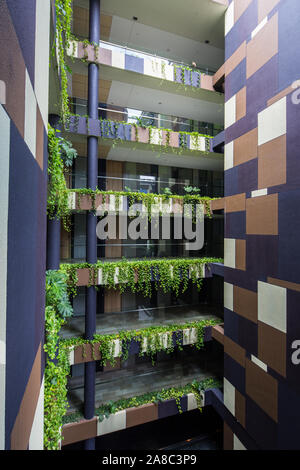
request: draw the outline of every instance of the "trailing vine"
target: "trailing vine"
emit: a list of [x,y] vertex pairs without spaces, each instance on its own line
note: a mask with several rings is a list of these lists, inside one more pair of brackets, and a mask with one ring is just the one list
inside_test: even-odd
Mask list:
[[61,81],[60,106],[61,119],[63,123],[65,123],[69,114],[68,80],[67,72],[72,73],[66,62],[66,52],[69,48],[72,37],[71,31],[72,9],[72,0],[55,0],[56,18],[56,30],[55,41],[52,48],[52,55],[55,55],[55,51],[57,50],[58,65]]
[[[113,401],[103,404],[96,408],[95,413],[100,422],[119,411],[152,403],[156,405],[165,401],[175,399],[179,414],[183,412],[181,405],[181,399],[190,393],[194,394],[199,409],[201,410],[202,401],[200,393],[210,388],[221,387],[221,382],[215,378],[208,378],[201,381],[194,380],[193,382],[180,387],[164,388],[158,391],[150,392],[137,396],[123,399],[113,402]],[[65,416],[64,420],[64,424],[72,422],[77,422],[84,418],[81,413],[76,412]]]
[[[95,360],[97,351],[99,352],[101,365],[106,366],[108,363],[113,366],[116,361],[117,356],[123,361],[128,360],[129,351],[131,342],[134,341],[139,344],[139,357],[150,356],[154,366],[155,356],[158,352],[164,351],[168,354],[174,351],[175,347],[181,351],[183,347],[183,330],[191,331],[192,329],[196,331],[196,340],[189,346],[198,350],[202,349],[204,345],[204,337],[205,327],[212,326],[220,323],[221,320],[213,319],[206,319],[208,320],[192,321],[183,323],[149,327],[138,330],[122,330],[117,333],[108,335],[95,334],[93,340],[88,340],[78,337],[66,339],[60,342],[66,348],[77,347],[82,347],[82,357],[86,358],[86,349],[89,344],[92,348],[92,356]],[[118,340],[120,343],[120,353],[115,357],[115,347]]]
[[60,431],[62,424],[62,419],[66,412],[68,404],[67,401],[67,377],[70,369],[68,352],[67,348],[60,347],[59,334],[60,329],[65,323],[66,319],[72,315],[73,311],[67,294],[66,277],[64,274],[58,271],[46,271],[46,298],[45,321],[45,339],[44,350],[46,353],[46,360],[44,380],[44,448],[51,450],[59,450]]
[[57,137],[54,129],[48,124],[48,150],[49,154],[48,163],[48,174],[49,178],[47,202],[47,213],[50,219],[57,218],[62,218],[65,229],[69,231],[69,217],[70,213],[69,206],[69,199],[64,172],[64,164],[61,153],[61,148],[60,146],[61,138]]
[[67,282],[69,294],[73,296],[77,294],[77,285],[78,279],[77,270],[87,268],[89,271],[89,277],[88,288],[96,282],[96,274],[100,268],[102,271],[102,278],[106,287],[112,289],[118,289],[122,294],[127,287],[133,292],[142,292],[145,297],[151,297],[153,289],[161,288],[165,292],[173,292],[177,295],[186,291],[188,287],[188,282],[191,281],[200,291],[202,284],[202,270],[205,264],[215,262],[223,262],[218,258],[206,258],[190,258],[168,259],[170,258],[129,260],[123,259],[121,261],[105,262],[99,261],[95,264],[83,263],[61,264],[60,271],[67,275]]
[[[119,130],[121,126],[129,126],[134,128],[134,141],[138,143],[139,141],[139,128],[148,129],[149,133],[148,140],[148,144],[162,146],[166,149],[170,149],[177,152],[179,150],[170,145],[170,138],[172,130],[171,129],[159,128],[155,126],[139,125],[136,123],[129,123],[125,121],[115,121],[108,119],[103,119],[101,118],[98,120],[99,124],[99,136],[105,139],[112,139],[116,142],[124,139],[120,138]],[[196,151],[199,146],[199,140],[201,137],[205,138],[205,152],[210,152],[210,141],[213,137],[207,134],[201,134],[197,132],[188,132],[182,131],[178,133],[179,137],[179,149],[189,149],[188,142],[188,135],[193,143],[196,143]],[[89,130],[89,125],[88,116],[81,116],[77,114],[70,114],[70,116],[73,120],[73,124],[74,132],[78,133],[79,121],[80,118],[85,118],[86,120],[87,133]],[[156,131],[159,135],[158,144],[152,144],[153,136]],[[162,132],[166,132],[165,143],[163,144]],[[129,140],[125,136],[125,131],[124,134],[125,140]]]

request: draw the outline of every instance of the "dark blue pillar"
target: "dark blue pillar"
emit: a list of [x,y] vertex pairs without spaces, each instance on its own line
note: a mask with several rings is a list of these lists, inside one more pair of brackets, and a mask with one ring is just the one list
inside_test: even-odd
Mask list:
[[58,270],[60,265],[60,240],[61,224],[60,219],[56,218],[50,219],[48,216],[47,225],[47,263],[46,261],[47,270]]
[[[61,223],[60,219],[56,218],[50,219],[48,216],[47,221],[47,247],[46,270],[58,270],[60,265],[60,245],[61,227]],[[60,120],[60,116],[55,114],[49,114],[48,119],[49,123],[54,129],[58,128]]]
[[[85,419],[90,419],[94,417],[95,401],[95,362],[85,363],[84,413]],[[98,104],[99,100],[98,95],[99,73],[99,69],[97,64],[91,63],[88,67],[88,114],[89,118],[98,119]],[[87,187],[91,189],[95,190],[97,186],[98,176],[98,141],[97,137],[89,136],[87,144]],[[85,335],[86,339],[92,339],[96,330],[96,288],[93,286],[87,288],[86,297],[86,306]],[[93,264],[97,262],[97,238],[96,234],[97,218],[92,212],[88,212],[87,217],[87,239],[86,256],[87,262]],[[89,0],[89,42],[99,44],[100,38],[100,0]],[[86,450],[95,450],[95,439],[89,439],[85,441],[84,446]]]

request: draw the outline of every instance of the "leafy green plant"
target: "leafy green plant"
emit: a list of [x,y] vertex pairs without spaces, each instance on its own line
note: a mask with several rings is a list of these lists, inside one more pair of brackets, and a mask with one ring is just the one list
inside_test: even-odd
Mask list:
[[[109,418],[110,415],[123,410],[152,403],[155,404],[161,403],[165,401],[174,399],[177,405],[179,414],[183,412],[181,406],[181,399],[189,393],[194,393],[200,412],[202,407],[200,391],[204,391],[210,388],[220,387],[221,383],[219,379],[213,378],[208,378],[201,381],[194,380],[193,382],[180,387],[164,388],[160,390],[146,393],[138,396],[122,399],[114,402],[110,401],[101,405],[95,409],[95,415],[99,417],[99,421],[102,422],[105,418]],[[64,418],[64,424],[81,420],[83,417],[80,413],[76,412],[68,415]]]
[[73,164],[77,156],[77,151],[72,147],[72,143],[64,138],[58,137],[59,141],[60,153],[63,163],[65,167],[71,167]]
[[[148,259],[128,260],[124,259],[120,261],[106,262],[99,261],[95,264],[83,263],[61,264],[60,270],[67,274],[68,292],[72,295],[76,295],[77,291],[77,269],[87,268],[89,271],[89,286],[94,285],[98,270],[102,268],[102,277],[105,281],[106,287],[112,289],[118,289],[122,294],[127,287],[133,292],[142,292],[145,297],[151,297],[153,289],[161,288],[164,293],[173,291],[176,295],[187,290],[189,281],[196,285],[200,291],[203,280],[201,276],[203,266],[208,263],[217,262],[223,262],[218,258],[182,258],[170,259],[166,258],[156,259]],[[115,275],[118,270],[117,280]]]
[[64,124],[68,120],[69,114],[68,80],[68,73],[71,73],[71,69],[66,63],[66,50],[69,48],[72,37],[71,31],[72,9],[72,0],[55,0],[56,21],[55,38],[52,48],[52,54],[53,56],[57,55],[58,64],[58,68],[60,75],[61,82],[60,103],[61,120]]
[[71,316],[73,312],[67,293],[66,276],[62,273],[58,271],[46,271],[46,297],[45,320],[45,339],[44,350],[46,353],[45,378],[44,395],[44,448],[51,450],[58,450],[61,433],[62,419],[66,412],[68,404],[67,401],[67,378],[70,368],[69,362],[68,349],[60,346],[60,342],[59,333],[67,318]]
[[197,187],[188,186],[184,187],[185,192],[190,195],[195,195],[200,193],[200,189]]

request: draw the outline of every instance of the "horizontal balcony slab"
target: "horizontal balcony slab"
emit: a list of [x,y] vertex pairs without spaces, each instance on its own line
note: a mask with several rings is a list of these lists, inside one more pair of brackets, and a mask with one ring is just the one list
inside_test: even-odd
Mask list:
[[[189,349],[181,351],[179,356],[158,361],[154,366],[151,361],[138,364],[130,367],[126,366],[118,370],[114,370],[96,373],[95,398],[95,406],[96,408],[111,401],[115,402],[121,400],[164,389],[174,387],[182,387],[191,382],[195,379],[201,381],[213,377],[215,378],[220,377],[221,369],[214,357],[206,355],[205,351],[193,353]],[[77,411],[81,411],[84,398],[84,377],[82,376],[70,378],[68,382],[68,408],[67,415]]]
[[198,204],[203,206],[203,214],[210,216],[214,210],[218,211],[223,204],[219,199],[213,200],[209,198],[203,198],[195,196],[187,197],[174,195],[170,196],[162,196],[151,193],[147,194],[143,193],[134,193],[118,191],[119,192],[107,191],[95,191],[90,194],[86,190],[78,190],[68,190],[69,206],[70,211],[89,211],[99,209],[115,213],[128,211],[132,204],[141,204],[141,209],[146,211],[149,202],[151,205],[151,213],[154,215],[183,214],[184,204],[190,204],[194,205]]
[[[102,65],[100,66],[98,87],[99,97],[99,102],[106,104],[109,109],[115,106],[174,116],[179,116],[182,118],[211,123],[222,126],[224,125],[224,95],[216,92],[183,85],[179,83],[159,79],[141,74]],[[72,68],[72,76],[70,80],[70,87],[69,92],[71,97],[86,101],[88,98],[88,70],[85,64],[77,61],[69,66]]]
[[[189,306],[177,306],[147,309],[141,308],[138,310],[116,313],[98,314],[96,317],[96,334],[116,334],[120,331],[133,330],[137,330],[157,326],[179,325],[189,322],[198,322],[204,320],[208,320],[220,321],[221,312],[218,308],[208,304],[204,304],[191,307]],[[75,316],[69,319],[66,325],[62,327],[61,334],[61,338],[65,339],[84,335],[85,327],[85,315],[80,316]]]
[[[196,88],[199,98],[203,97],[208,100],[214,102],[223,102],[224,98],[221,93],[215,91],[213,79],[214,77],[188,67],[169,63],[168,61],[157,57],[136,57],[124,49],[117,46],[114,49],[104,45],[97,46],[79,41],[72,41],[67,52],[69,57],[81,60],[85,63],[97,63],[100,67],[100,75],[102,67],[110,67],[105,76],[110,75],[110,80],[114,76],[117,81],[127,81],[125,72],[138,74],[143,76],[143,82],[147,81],[150,85],[150,87],[154,87],[157,80],[157,86],[161,86],[162,81],[166,83],[170,90],[178,92],[179,88],[177,84],[184,85],[183,91],[189,93],[188,88]],[[171,83],[177,85],[176,89],[171,87]],[[211,93],[216,96],[210,96]],[[135,78],[130,79],[135,81]]]

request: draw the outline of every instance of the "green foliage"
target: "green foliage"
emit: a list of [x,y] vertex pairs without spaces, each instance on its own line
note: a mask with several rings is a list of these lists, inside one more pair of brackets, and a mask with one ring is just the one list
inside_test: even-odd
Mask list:
[[48,174],[49,178],[47,204],[47,215],[52,219],[56,217],[63,220],[63,223],[66,230],[69,230],[69,218],[70,214],[68,198],[68,194],[64,172],[64,161],[68,167],[73,161],[77,154],[75,150],[71,148],[71,143],[56,135],[56,131],[48,124],[48,151],[49,155],[48,160]]
[[189,186],[185,186],[187,187],[184,187],[185,192],[191,195],[195,195],[199,193],[200,193],[200,189],[196,187]]
[[[123,362],[128,359],[130,345],[133,340],[139,344],[139,356],[150,356],[154,366],[156,353],[163,351],[169,354],[173,352],[175,348],[182,350],[182,335],[183,330],[187,330],[195,329],[197,341],[189,346],[200,351],[204,345],[204,333],[206,327],[219,324],[221,320],[209,319],[208,320],[192,321],[184,323],[154,326],[138,330],[122,330],[115,334],[107,335],[95,334],[93,340],[86,340],[83,338],[70,338],[62,341],[63,347],[82,347],[82,357],[86,358],[86,349],[89,344],[92,348],[92,357],[96,358],[96,346],[100,355],[100,361],[103,366],[109,365],[114,365],[116,361],[115,354],[115,341],[121,341],[121,351],[118,356]],[[166,336],[166,341],[163,340]]]
[[60,152],[63,163],[65,167],[71,167],[73,164],[74,160],[77,156],[77,151],[72,147],[72,143],[64,138],[58,137],[59,141]]
[[51,307],[53,309],[64,319],[72,316],[73,310],[69,298],[67,290],[67,276],[63,272],[52,270],[48,270],[50,271],[46,271],[46,305]]
[[[119,411],[152,403],[157,404],[165,401],[175,399],[179,413],[182,413],[181,403],[181,399],[189,393],[193,393],[197,401],[198,407],[201,411],[201,391],[205,391],[209,388],[220,387],[222,382],[214,378],[209,378],[201,381],[194,380],[193,382],[180,387],[174,387],[146,393],[145,394],[129,398],[123,399],[113,402],[113,401],[100,405],[95,411],[96,416],[98,416],[100,422],[111,415]],[[79,412],[67,415],[64,419],[64,424],[71,422],[75,422],[84,418]]]
[[52,56],[57,51],[58,66],[60,75],[61,82],[60,105],[60,110],[62,122],[65,123],[68,118],[69,114],[68,80],[67,72],[72,73],[66,62],[66,51],[70,45],[70,42],[72,38],[71,31],[72,9],[72,0],[55,0],[56,18],[56,30],[55,41],[52,48]]
[[[129,260],[123,259],[119,261],[107,262],[98,261],[96,264],[83,263],[61,264],[60,270],[67,274],[68,293],[74,296],[77,292],[77,270],[84,268],[89,269],[89,286],[96,284],[95,280],[99,269],[102,268],[102,277],[105,281],[106,287],[116,290],[117,288],[122,294],[127,287],[133,292],[142,292],[145,297],[151,297],[153,289],[161,288],[164,293],[169,292],[173,292],[177,295],[183,293],[187,290],[189,281],[193,283],[200,291],[202,284],[202,269],[205,264],[215,262],[223,262],[218,258],[182,258],[170,259],[166,258],[156,259],[147,259]],[[118,270],[117,283],[115,277],[116,269]]]
[[67,401],[67,378],[70,368],[68,356],[68,349],[60,346],[59,332],[67,317],[72,316],[72,309],[67,295],[66,276],[62,273],[58,271],[46,271],[46,298],[45,321],[45,340],[44,349],[46,356],[44,398],[44,448],[50,450],[58,450],[61,433],[62,419],[66,412],[68,404]]
[[208,217],[211,218],[210,203],[214,198],[192,194],[197,188],[192,188],[194,191],[190,190],[191,194],[187,194],[184,196],[173,195],[169,188],[165,188],[164,193],[162,194],[135,192],[131,192],[129,187],[125,187],[125,191],[102,191],[98,189],[94,190],[88,188],[72,189],[67,192],[75,192],[78,196],[77,204],[79,209],[77,210],[81,210],[80,201],[81,203],[81,195],[89,195],[92,199],[92,211],[96,212],[95,201],[96,195],[102,194],[103,197],[111,195],[115,196],[115,204],[118,209],[119,205],[120,197],[124,196],[128,198],[128,208],[135,204],[142,203],[147,208],[149,220],[151,219],[152,206],[158,205],[158,199],[160,199],[163,203],[168,201],[172,198],[174,202],[181,202],[195,206],[198,204],[203,204],[205,208],[205,212]]

